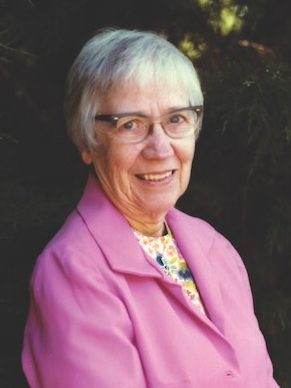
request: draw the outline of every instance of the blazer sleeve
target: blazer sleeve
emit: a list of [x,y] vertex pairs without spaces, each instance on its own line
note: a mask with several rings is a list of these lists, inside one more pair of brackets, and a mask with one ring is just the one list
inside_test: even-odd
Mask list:
[[23,367],[26,377],[31,388],[62,388],[66,387],[75,388],[112,388],[120,386],[124,388],[145,388],[146,384],[138,351],[134,343],[134,334],[128,313],[123,303],[98,273],[95,267],[94,262],[74,253],[53,253],[49,251],[40,257],[36,266],[31,283],[31,299],[30,310],[25,330],[22,358]]

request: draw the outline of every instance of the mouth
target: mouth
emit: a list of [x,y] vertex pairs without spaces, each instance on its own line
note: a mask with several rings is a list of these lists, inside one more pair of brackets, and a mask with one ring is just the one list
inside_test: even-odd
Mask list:
[[174,170],[172,170],[162,173],[157,173],[141,174],[135,175],[140,179],[145,181],[154,182],[160,182],[165,180],[174,174]]

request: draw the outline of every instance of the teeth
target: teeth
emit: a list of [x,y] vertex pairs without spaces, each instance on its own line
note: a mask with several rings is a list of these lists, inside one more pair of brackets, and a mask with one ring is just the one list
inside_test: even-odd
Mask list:
[[168,177],[172,174],[172,171],[169,171],[169,172],[161,174],[146,174],[139,176],[143,179],[149,181],[160,181]]

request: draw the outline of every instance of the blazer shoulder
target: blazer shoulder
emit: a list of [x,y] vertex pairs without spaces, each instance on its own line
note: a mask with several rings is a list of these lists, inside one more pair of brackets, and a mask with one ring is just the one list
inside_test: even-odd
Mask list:
[[63,224],[51,239],[45,246],[43,250],[43,254],[49,251],[57,251],[60,249],[73,249],[78,250],[79,248],[84,250],[87,246],[92,240],[92,237],[88,229],[86,224],[83,219],[80,215],[76,208],[68,216],[65,220]]
[[86,224],[76,209],[67,218],[59,230],[47,244],[40,253],[37,258],[32,275],[32,279],[41,274],[48,274],[57,269],[64,274],[69,275],[78,271],[92,271],[102,277],[100,269],[101,267],[105,267],[102,252],[97,242],[93,237],[88,229]]
[[199,244],[207,255],[208,259],[216,269],[216,271],[227,270],[235,276],[239,273],[239,278],[242,278],[248,293],[250,293],[250,289],[247,271],[243,261],[234,245],[222,234],[207,222],[199,218],[191,216],[178,210],[175,210],[174,218],[176,219],[176,224],[180,223],[182,229],[190,232],[186,234],[190,236],[195,236],[195,241],[199,243]]
[[173,209],[170,213],[170,219],[174,226],[180,225],[182,230],[189,231],[191,235],[195,236],[196,241],[200,242],[200,245],[209,251],[213,249],[220,249],[228,251],[236,251],[232,243],[222,233],[209,223],[201,218],[190,215],[182,211],[177,209]]
[[176,208],[171,210],[170,214],[170,218],[175,225],[178,224],[182,225],[184,229],[185,228],[192,230],[196,237],[201,237],[201,239],[206,238],[208,241],[213,238],[220,233],[210,224],[206,221],[198,217],[193,216],[186,213]]

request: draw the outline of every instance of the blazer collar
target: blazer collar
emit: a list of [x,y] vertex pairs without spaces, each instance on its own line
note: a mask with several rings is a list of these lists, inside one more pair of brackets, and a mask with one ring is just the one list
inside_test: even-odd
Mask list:
[[[86,224],[89,231],[103,252],[108,263],[114,271],[142,276],[149,276],[159,278],[164,277],[156,263],[145,255],[125,218],[111,202],[101,188],[96,178],[90,174],[82,198],[77,206],[77,210]],[[171,209],[168,213],[166,219],[182,254],[186,260],[191,270],[211,320],[223,334],[224,330],[223,307],[221,297],[220,286],[210,260],[211,249],[216,231],[207,224],[183,213],[176,209]]]
[[160,271],[152,260],[146,260],[143,252],[126,219],[113,204],[106,195],[100,186],[96,177],[90,174],[82,197],[77,207],[77,210],[83,219],[93,237],[104,253],[105,257],[111,268],[115,271],[144,276],[162,277]]

